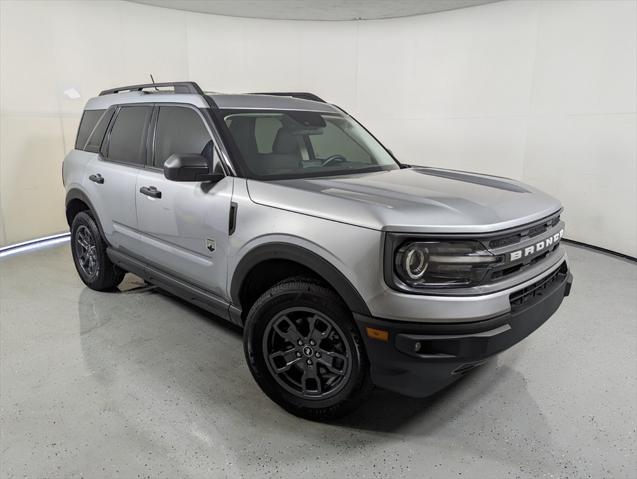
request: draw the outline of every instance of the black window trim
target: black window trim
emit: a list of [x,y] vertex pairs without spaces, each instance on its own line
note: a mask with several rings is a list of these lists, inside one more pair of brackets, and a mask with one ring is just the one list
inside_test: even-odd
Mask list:
[[[116,109],[108,125],[100,150],[97,152],[99,160],[123,166],[140,169],[150,169],[148,166],[148,149],[144,164],[134,164],[114,161],[108,158],[107,154],[111,136],[111,132],[118,115],[122,107],[133,106],[150,106],[154,108],[149,126],[146,132],[146,141],[147,147],[150,140],[149,135],[150,128],[154,130],[156,122],[155,111],[155,106],[179,106],[191,108],[197,110],[204,121],[204,123],[212,137],[225,176],[245,177],[242,173],[240,165],[233,161],[233,157],[224,139],[224,135],[221,133],[222,129],[218,127],[216,119],[211,108],[200,108],[194,105],[188,103],[172,102],[135,102],[133,103],[117,103],[110,105],[109,109],[112,108]],[[159,169],[153,168],[156,172]]]

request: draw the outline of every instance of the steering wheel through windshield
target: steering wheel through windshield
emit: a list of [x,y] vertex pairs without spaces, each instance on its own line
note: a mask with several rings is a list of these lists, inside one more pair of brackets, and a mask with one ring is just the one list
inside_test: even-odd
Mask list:
[[334,155],[330,155],[327,159],[325,159],[321,165],[323,167],[330,165],[332,163],[337,162],[341,163],[343,162],[347,162],[347,160],[343,155],[339,154],[332,154]]

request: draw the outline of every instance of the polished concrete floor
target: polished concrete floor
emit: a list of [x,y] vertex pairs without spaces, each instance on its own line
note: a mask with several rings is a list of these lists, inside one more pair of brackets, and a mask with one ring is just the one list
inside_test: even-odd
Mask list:
[[84,287],[75,272],[67,245],[0,259],[1,377],[1,477],[112,478],[160,477],[171,478],[355,477],[482,478],[529,477],[620,478],[637,476],[637,264],[577,247],[568,247],[575,283],[573,293],[554,317],[529,338],[431,399],[414,400],[377,390],[369,402],[355,414],[335,424],[310,423],[287,414],[267,399],[253,381],[244,362],[240,331],[129,276],[118,293],[97,293]]

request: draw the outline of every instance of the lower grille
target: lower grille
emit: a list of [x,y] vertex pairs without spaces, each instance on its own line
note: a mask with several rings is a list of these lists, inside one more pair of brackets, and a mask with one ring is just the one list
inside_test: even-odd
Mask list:
[[557,270],[539,281],[511,294],[509,298],[510,302],[511,308],[515,309],[520,307],[533,299],[538,298],[551,291],[553,287],[561,283],[566,277],[568,273],[568,268],[565,261]]

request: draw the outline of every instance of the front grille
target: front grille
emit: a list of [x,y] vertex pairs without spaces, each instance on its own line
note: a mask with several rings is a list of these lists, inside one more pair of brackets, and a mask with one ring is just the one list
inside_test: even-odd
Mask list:
[[506,233],[495,234],[486,243],[495,255],[503,255],[506,260],[494,266],[486,278],[484,282],[497,282],[505,279],[513,275],[519,274],[539,262],[546,260],[559,247],[559,239],[546,246],[530,255],[524,255],[517,260],[511,260],[510,255],[513,250],[522,250],[527,247],[536,245],[542,237],[550,232],[555,233],[556,227],[561,223],[559,211],[551,216]]
[[540,224],[533,226],[527,230],[520,231],[514,234],[490,240],[488,244],[490,248],[496,249],[519,243],[530,238],[537,236],[547,231],[552,227],[558,224],[560,220],[560,214],[548,219]]
[[490,278],[491,281],[496,281],[513,274],[517,273],[526,268],[538,262],[543,260],[549,256],[557,247],[559,243],[556,243],[545,251],[545,253],[534,257],[529,261],[525,263],[521,263],[513,266],[497,269],[491,273]]
[[538,298],[551,291],[553,287],[559,284],[564,280],[568,273],[568,268],[565,261],[557,270],[537,282],[511,294],[509,297],[511,308],[514,309],[518,308],[533,299]]

